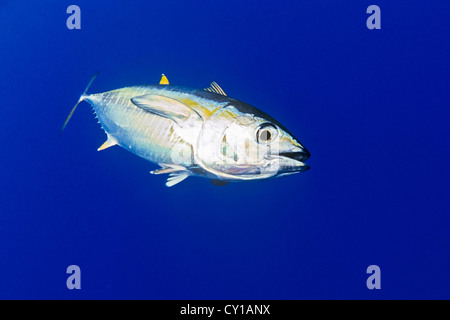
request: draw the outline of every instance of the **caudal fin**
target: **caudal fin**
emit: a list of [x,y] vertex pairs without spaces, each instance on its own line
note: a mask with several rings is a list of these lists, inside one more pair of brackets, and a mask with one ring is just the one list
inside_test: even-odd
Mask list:
[[82,94],[79,99],[75,106],[73,107],[71,111],[60,130],[59,134],[62,134],[63,131],[67,125],[76,109],[79,104],[79,103],[83,101],[86,94],[89,88],[97,76],[99,72],[97,71],[92,77],[83,93]]

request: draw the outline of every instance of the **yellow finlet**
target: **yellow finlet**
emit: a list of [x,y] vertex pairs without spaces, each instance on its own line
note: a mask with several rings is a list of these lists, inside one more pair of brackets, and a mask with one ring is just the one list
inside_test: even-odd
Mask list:
[[107,133],[107,137],[108,137],[106,142],[101,145],[98,149],[98,151],[101,151],[113,146],[114,146],[118,144],[116,139],[111,136]]
[[169,82],[167,77],[163,74],[162,73],[161,79],[159,83],[161,85],[169,85]]

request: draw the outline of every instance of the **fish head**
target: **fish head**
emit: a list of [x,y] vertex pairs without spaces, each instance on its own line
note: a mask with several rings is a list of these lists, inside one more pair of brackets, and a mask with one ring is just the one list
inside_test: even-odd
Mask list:
[[263,167],[268,163],[268,172],[274,173],[273,177],[283,176],[306,171],[310,168],[305,162],[310,156],[310,152],[288,131],[276,121],[271,121],[266,119],[262,119],[260,124],[254,130],[255,142],[257,146],[258,154],[256,162]]
[[271,178],[293,174],[308,170],[309,166],[303,162],[310,157],[309,151],[286,129],[276,120],[253,107],[246,105],[245,107],[233,105],[229,105],[216,112],[204,123],[198,144],[198,155],[200,166],[222,180],[250,180]]

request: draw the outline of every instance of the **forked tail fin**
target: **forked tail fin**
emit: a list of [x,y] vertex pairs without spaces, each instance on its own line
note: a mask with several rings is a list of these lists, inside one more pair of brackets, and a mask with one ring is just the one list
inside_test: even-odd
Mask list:
[[83,93],[81,95],[78,101],[71,111],[60,130],[59,134],[62,134],[63,131],[67,125],[76,109],[80,102],[83,101],[86,94],[89,88],[95,79],[99,72],[97,71],[92,77]]

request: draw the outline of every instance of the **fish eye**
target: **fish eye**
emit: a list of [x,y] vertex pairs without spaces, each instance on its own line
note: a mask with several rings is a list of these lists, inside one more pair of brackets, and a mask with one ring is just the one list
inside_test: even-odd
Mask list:
[[268,123],[266,123],[259,126],[256,132],[256,139],[258,143],[266,144],[269,143],[275,139],[278,134],[278,131],[274,124]]

